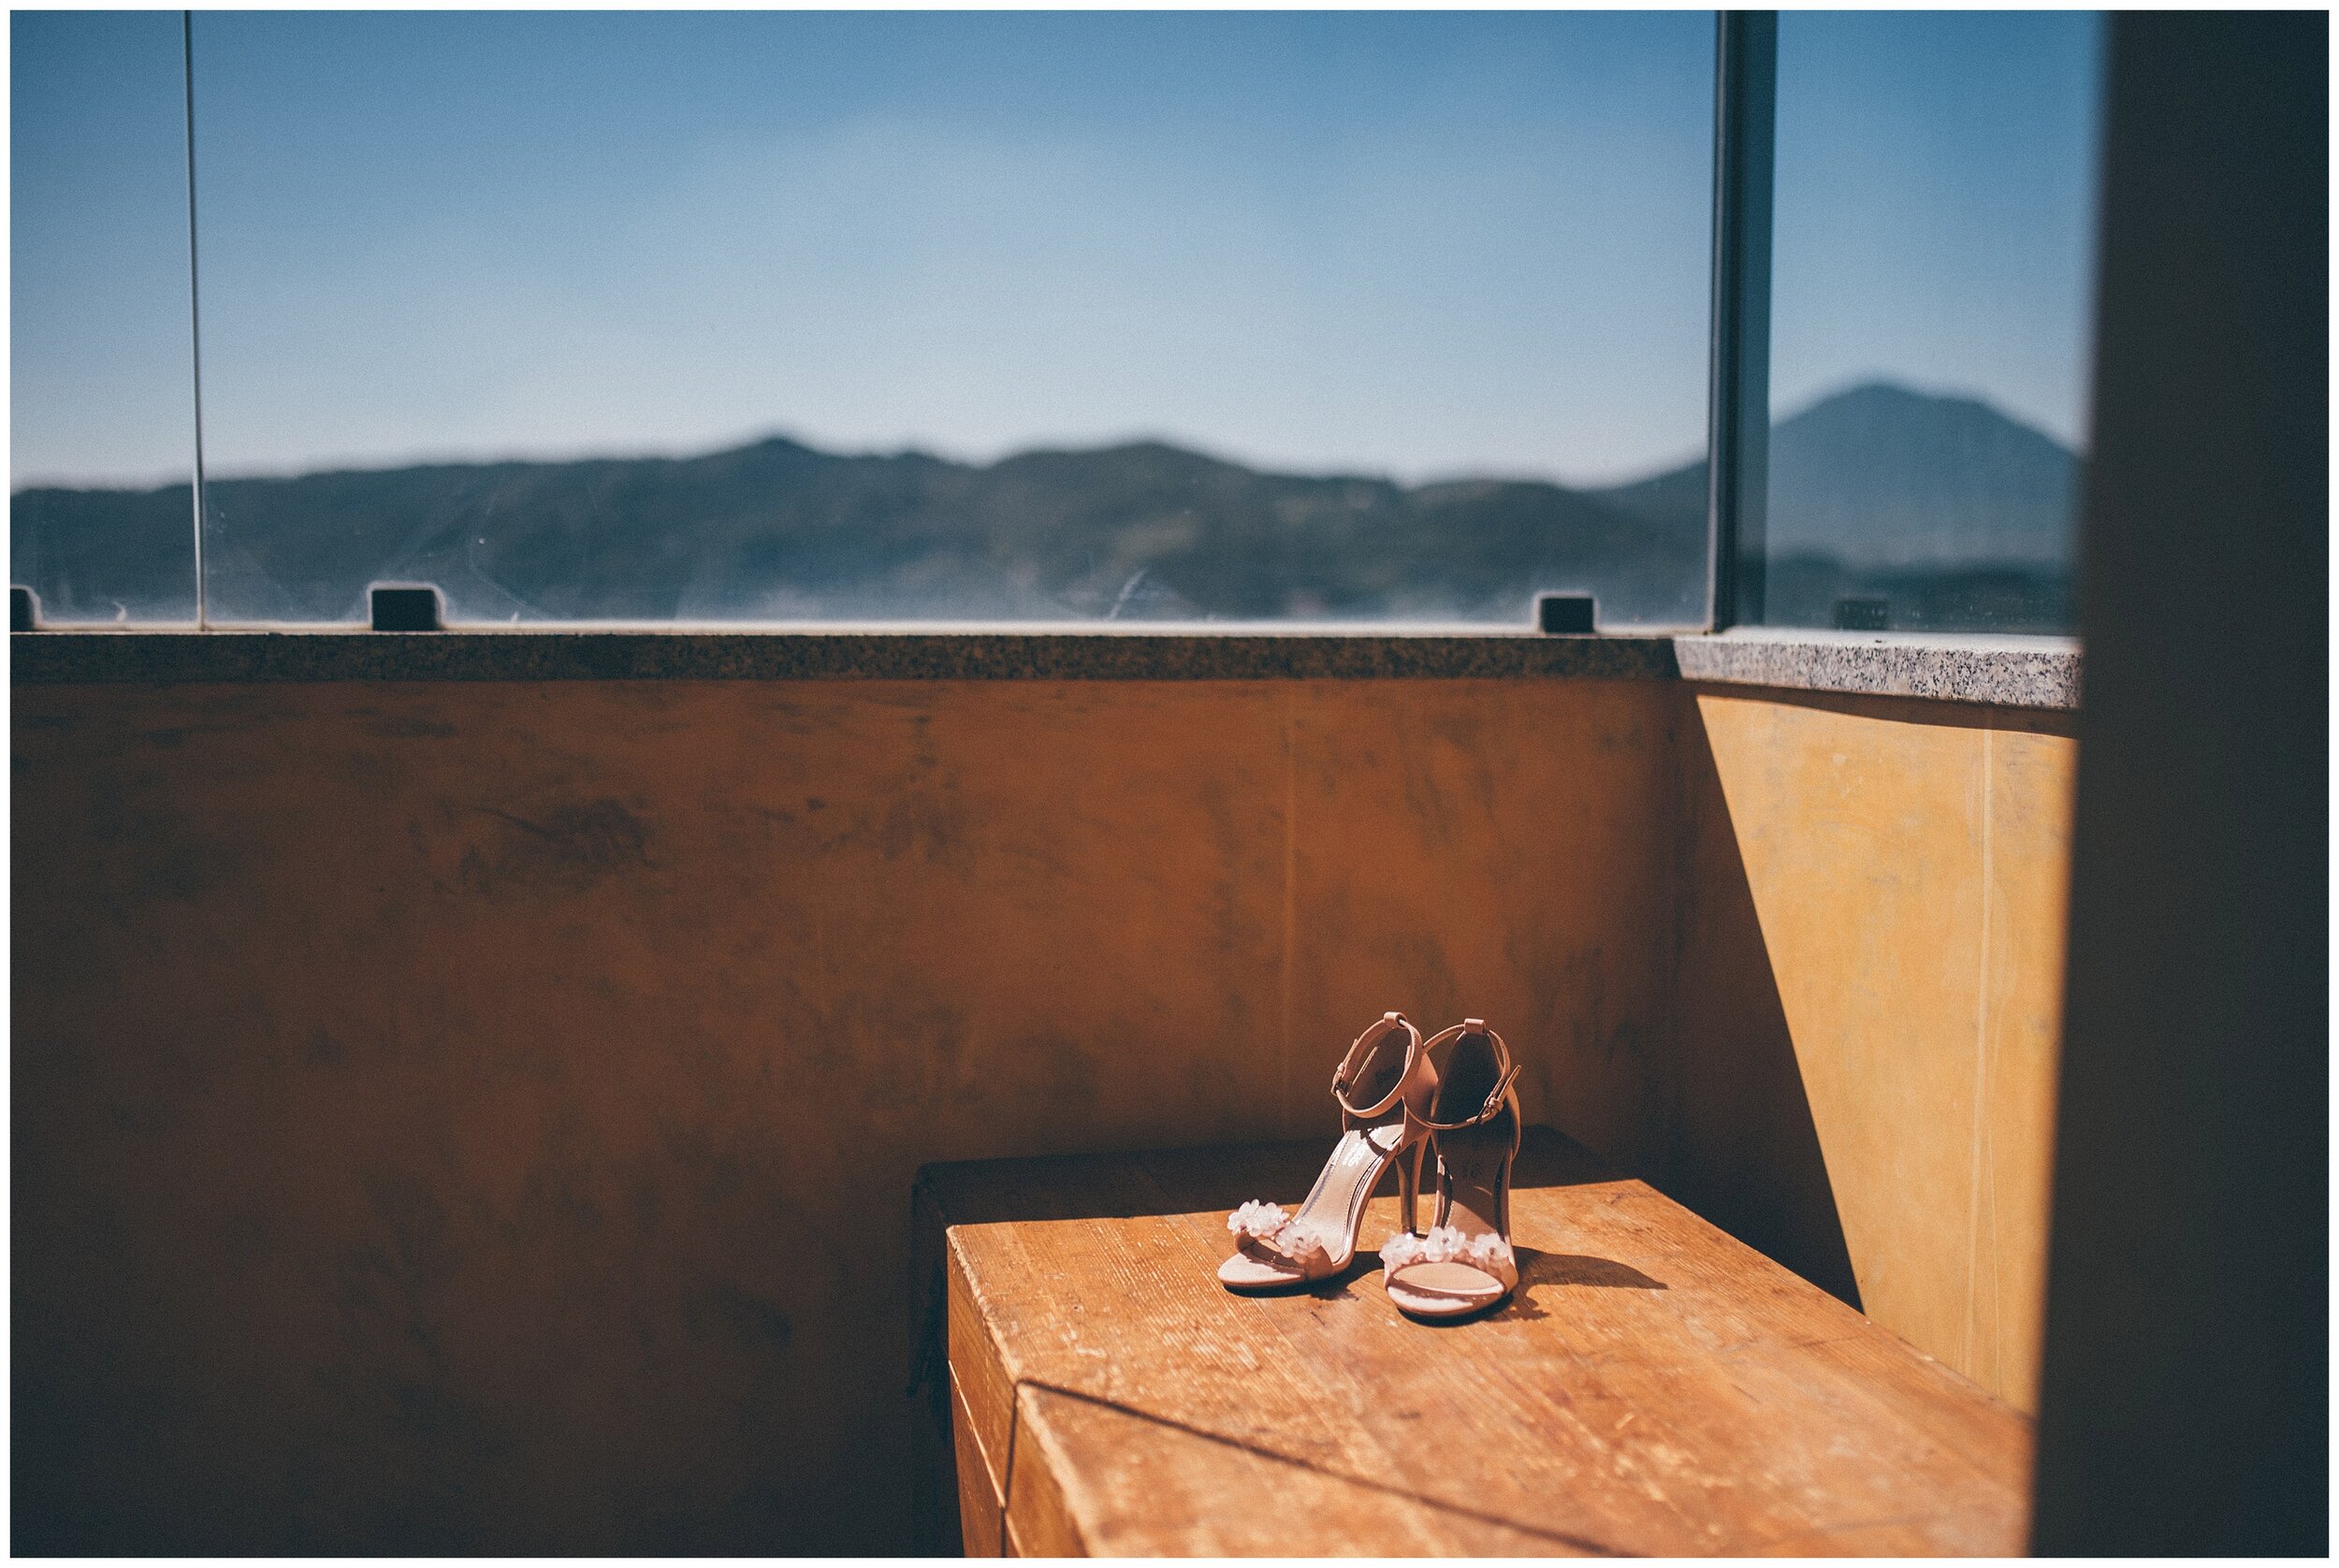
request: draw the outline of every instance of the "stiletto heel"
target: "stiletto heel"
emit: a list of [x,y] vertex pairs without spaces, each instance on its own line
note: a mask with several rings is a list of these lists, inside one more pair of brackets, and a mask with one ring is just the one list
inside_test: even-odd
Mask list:
[[1518,1070],[1502,1038],[1475,1018],[1429,1040],[1421,1054],[1431,1062],[1436,1089],[1431,1113],[1421,1120],[1436,1162],[1436,1208],[1427,1235],[1396,1237],[1381,1248],[1386,1292],[1394,1306],[1417,1320],[1448,1320],[1489,1311],[1509,1298],[1518,1282],[1508,1208],[1513,1166],[1522,1132],[1515,1082]]
[[1244,1202],[1227,1223],[1238,1248],[1217,1270],[1221,1284],[1240,1293],[1299,1286],[1343,1271],[1354,1261],[1365,1204],[1391,1164],[1398,1166],[1402,1207],[1409,1232],[1414,1221],[1427,1111],[1435,1101],[1435,1079],[1418,1030],[1400,1013],[1390,1011],[1356,1038],[1336,1070],[1331,1091],[1342,1111],[1343,1134],[1308,1197],[1295,1214],[1265,1201]]
[[1401,1156],[1399,1163],[1401,1217],[1404,1235],[1413,1236],[1420,1233],[1417,1218],[1417,1201],[1422,1167],[1428,1147],[1427,1137],[1419,1137],[1414,1141],[1409,1156]]

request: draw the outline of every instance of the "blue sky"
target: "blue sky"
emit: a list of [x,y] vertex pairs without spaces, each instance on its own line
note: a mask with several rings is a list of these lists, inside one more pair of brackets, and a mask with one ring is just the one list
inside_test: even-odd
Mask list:
[[2083,441],[2093,263],[2101,18],[2089,12],[1784,13],[1780,18],[1774,226],[1773,411],[1790,412],[1848,383],[1884,376],[1925,390],[1979,393],[2072,446]]
[[[208,452],[215,473],[440,457],[700,451],[776,430],[838,449],[921,447],[966,457],[1152,434],[1278,468],[1615,480],[1695,455],[1704,428],[1712,21],[1690,14],[197,13],[196,49]],[[1801,38],[1822,18],[1790,17],[1782,36],[1777,385],[1782,403],[1872,373],[1983,394],[2068,435],[2076,405],[2092,109],[2092,18],[1893,19]],[[178,15],[14,15],[13,478],[151,480],[184,472],[188,440]],[[2030,29],[2004,48],[1988,24]]]
[[182,51],[176,13],[15,13],[11,14],[10,288],[11,472],[17,486],[42,478],[184,480],[192,467],[192,395]]

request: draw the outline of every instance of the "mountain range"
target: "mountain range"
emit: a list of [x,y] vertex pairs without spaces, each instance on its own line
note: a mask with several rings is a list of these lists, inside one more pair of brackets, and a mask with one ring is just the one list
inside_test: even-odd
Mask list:
[[[1525,625],[1537,591],[1593,592],[1604,625],[1694,623],[1702,615],[1706,472],[1702,459],[1629,485],[1585,489],[1533,481],[1466,479],[1406,486],[1373,476],[1266,473],[1158,442],[1022,454],[981,466],[921,454],[835,455],[780,436],[704,457],[443,464],[208,482],[207,572],[214,617],[288,622],[363,619],[366,585],[380,580],[437,582],[456,621],[1402,619]],[[1768,530],[1776,582],[1821,601],[1802,617],[1865,586],[1922,610],[1926,586],[1981,578],[2013,587],[2015,619],[2062,615],[2078,459],[2052,439],[1980,403],[1871,383],[1824,399],[1774,427]],[[186,617],[193,610],[190,490],[184,485],[151,490],[29,488],[12,497],[11,577],[39,592],[49,620]]]

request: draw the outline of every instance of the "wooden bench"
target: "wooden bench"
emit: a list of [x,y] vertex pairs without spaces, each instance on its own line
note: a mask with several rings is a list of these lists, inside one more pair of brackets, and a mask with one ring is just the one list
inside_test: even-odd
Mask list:
[[[1429,1328],[1402,1319],[1385,1299],[1373,1260],[1302,1295],[1238,1299],[1215,1284],[1228,1209],[1248,1197],[1290,1202],[1305,1191],[1329,1141],[930,1166],[918,1178],[918,1267],[928,1316],[925,1380],[937,1416],[933,1527],[946,1529],[954,1492],[959,1541],[969,1555],[2021,1554],[2026,1548],[2031,1429],[2020,1413],[1637,1181],[1619,1179],[1557,1132],[1530,1128],[1518,1169],[1513,1218],[1523,1279],[1515,1303],[1479,1323]],[[1373,1246],[1395,1226],[1394,1197],[1373,1202],[1361,1245]]]

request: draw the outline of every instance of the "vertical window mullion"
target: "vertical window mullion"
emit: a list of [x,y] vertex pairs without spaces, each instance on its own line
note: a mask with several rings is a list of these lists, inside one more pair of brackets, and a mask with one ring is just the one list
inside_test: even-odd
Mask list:
[[1717,12],[1713,240],[1709,407],[1707,628],[1715,631],[1765,619],[1765,510],[1767,487],[1769,346],[1777,18],[1775,12]]

